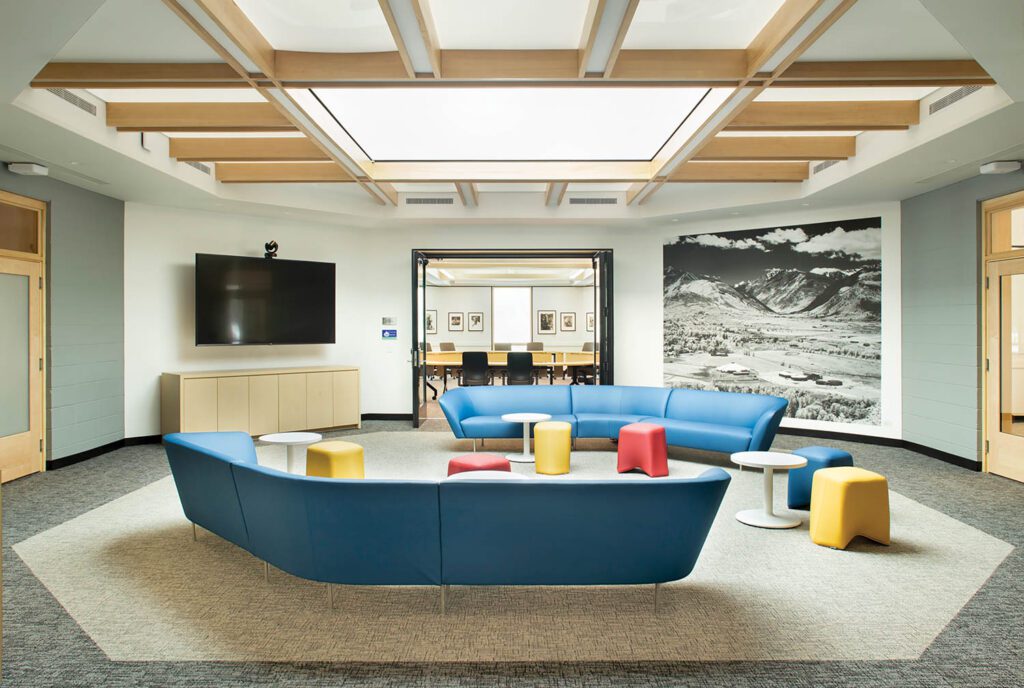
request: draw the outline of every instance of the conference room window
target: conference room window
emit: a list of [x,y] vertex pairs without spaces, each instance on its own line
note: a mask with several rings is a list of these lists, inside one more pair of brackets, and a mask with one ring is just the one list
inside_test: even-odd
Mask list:
[[532,290],[528,287],[494,287],[492,291],[492,342],[498,342],[516,345],[524,345],[532,341],[532,321],[531,316]]

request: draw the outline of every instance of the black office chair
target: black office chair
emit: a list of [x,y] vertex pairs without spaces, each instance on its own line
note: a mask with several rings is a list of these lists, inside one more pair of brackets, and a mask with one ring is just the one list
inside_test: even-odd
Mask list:
[[529,342],[527,345],[527,351],[531,352],[536,351],[544,351],[544,342]]
[[502,352],[506,352],[511,351],[511,344],[507,343],[493,343],[493,350],[495,351]]
[[[574,384],[596,384],[596,366],[581,366],[574,369],[573,380]],[[583,352],[591,352],[595,353],[600,350],[592,341],[583,343]]]
[[483,386],[493,384],[493,377],[488,364],[488,356],[487,352],[471,351],[462,353],[462,367],[459,374],[459,386]]
[[537,384],[537,378],[536,371],[533,365],[533,357],[531,353],[527,352],[509,352],[507,359],[507,365],[505,373],[505,384],[510,385],[532,385]]

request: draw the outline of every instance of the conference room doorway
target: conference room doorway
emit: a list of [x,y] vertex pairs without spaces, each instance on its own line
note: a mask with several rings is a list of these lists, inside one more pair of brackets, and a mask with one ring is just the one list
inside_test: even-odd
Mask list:
[[607,249],[532,250],[418,249],[412,251],[412,330],[415,340],[410,353],[414,428],[444,422],[438,400],[447,390],[463,385],[539,384],[544,385],[614,384],[613,250]]

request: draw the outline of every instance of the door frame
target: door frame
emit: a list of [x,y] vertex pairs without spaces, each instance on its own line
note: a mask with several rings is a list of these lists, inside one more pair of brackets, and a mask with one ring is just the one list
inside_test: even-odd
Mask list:
[[[42,200],[6,191],[0,190],[0,203],[31,210],[37,212],[37,253],[0,249],[0,257],[21,262],[37,264],[39,271],[38,289],[40,293],[39,318],[40,358],[38,404],[40,443],[38,472],[46,471],[46,458],[49,444],[47,431],[48,369],[47,345],[48,341],[47,320],[47,304],[48,300],[46,250],[48,234],[49,204]],[[0,482],[17,478],[22,475],[10,477],[0,474]]]
[[999,212],[1018,207],[1024,208],[1024,191],[1020,191],[980,202],[980,216],[981,221],[979,290],[981,309],[981,344],[982,358],[980,362],[981,386],[981,450],[983,472],[990,472],[989,457],[992,436],[990,431],[992,406],[990,399],[992,388],[989,379],[991,375],[999,375],[1001,371],[992,369],[991,363],[992,355],[989,345],[989,312],[991,307],[990,298],[998,298],[998,291],[993,291],[989,278],[990,268],[995,264],[1010,260],[1024,259],[1024,250],[997,251],[993,250],[992,241],[993,216]]

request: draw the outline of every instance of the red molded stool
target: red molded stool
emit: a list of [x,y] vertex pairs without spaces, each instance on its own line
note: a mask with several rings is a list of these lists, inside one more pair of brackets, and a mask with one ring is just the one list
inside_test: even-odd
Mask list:
[[666,434],[664,427],[650,423],[632,423],[621,428],[619,432],[617,472],[621,473],[638,468],[651,477],[663,477],[668,475]]
[[511,467],[508,459],[499,455],[487,453],[473,453],[450,459],[448,466],[448,476],[463,472],[474,471],[506,471],[511,472]]

